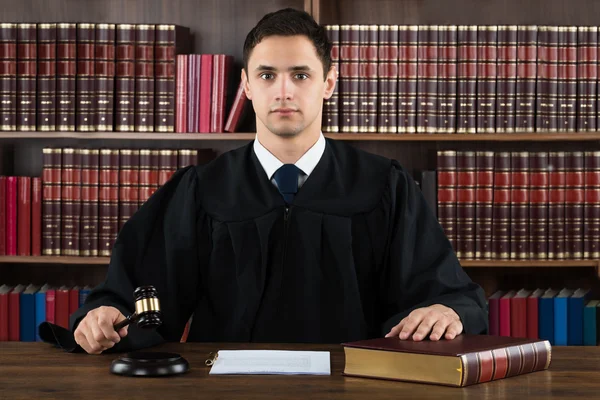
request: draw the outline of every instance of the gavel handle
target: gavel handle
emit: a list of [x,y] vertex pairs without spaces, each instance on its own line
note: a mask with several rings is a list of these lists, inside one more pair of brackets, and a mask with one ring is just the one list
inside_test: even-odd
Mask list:
[[114,327],[115,331],[119,331],[122,328],[137,320],[138,316],[135,312],[134,313],[130,315],[125,319],[122,321],[114,325]]

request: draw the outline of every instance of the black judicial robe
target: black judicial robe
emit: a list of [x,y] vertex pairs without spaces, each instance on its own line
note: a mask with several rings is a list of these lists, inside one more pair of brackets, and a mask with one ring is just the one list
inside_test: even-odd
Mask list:
[[150,284],[157,288],[164,324],[155,331],[145,331],[132,324],[127,338],[114,347],[114,351],[150,346],[165,341],[179,341],[189,317],[194,315],[187,341],[238,342],[293,342],[336,343],[383,336],[413,309],[437,303],[453,308],[461,318],[466,333],[480,334],[488,331],[483,290],[464,273],[443,231],[412,178],[396,161],[362,151],[328,138],[323,156],[289,207],[266,175],[250,144],[222,155],[207,165],[190,167],[180,170],[144,204],[124,226],[116,240],[105,281],[90,293],[85,304],[70,317],[72,331],[89,310],[102,305],[115,306],[126,316],[133,312],[133,291],[138,286]]

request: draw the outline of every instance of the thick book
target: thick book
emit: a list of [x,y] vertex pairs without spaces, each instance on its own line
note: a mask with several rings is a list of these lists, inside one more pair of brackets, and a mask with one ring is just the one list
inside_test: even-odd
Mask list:
[[462,334],[451,340],[429,341],[411,341],[394,338],[380,338],[347,343],[343,343],[346,359],[344,375],[434,384],[461,387],[543,370],[549,367],[551,359],[551,344],[545,340],[506,337],[487,335],[474,335]]

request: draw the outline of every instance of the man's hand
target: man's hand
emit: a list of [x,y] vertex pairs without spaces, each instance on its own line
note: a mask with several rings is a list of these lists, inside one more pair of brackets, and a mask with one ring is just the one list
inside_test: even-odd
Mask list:
[[428,307],[420,308],[414,310],[397,325],[393,327],[385,337],[399,336],[402,340],[411,338],[415,341],[420,341],[424,339],[429,335],[430,340],[436,341],[444,337],[449,340],[453,339],[463,331],[463,326],[457,313],[452,309],[440,304],[435,304]]
[[90,311],[79,324],[74,334],[75,341],[89,354],[99,354],[112,347],[121,340],[121,338],[126,336],[128,331],[128,326],[120,329],[118,333],[113,329],[115,324],[125,319],[125,317],[117,308],[103,306]]

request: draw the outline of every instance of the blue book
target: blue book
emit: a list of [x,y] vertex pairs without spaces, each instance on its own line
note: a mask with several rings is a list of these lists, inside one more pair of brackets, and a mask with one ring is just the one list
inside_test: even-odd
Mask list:
[[51,287],[47,284],[43,285],[36,294],[35,292],[35,339],[38,343],[42,341],[39,335],[39,325],[46,321],[46,293]]
[[588,300],[590,289],[583,289],[579,288],[569,297],[567,302],[568,308],[567,314],[568,328],[567,341],[568,345],[581,346],[583,345],[583,315],[585,304]]
[[24,291],[20,293],[19,302],[20,311],[19,316],[20,341],[25,342],[35,342],[36,331],[35,326],[35,294],[39,289],[39,287],[31,284],[26,287]]
[[597,313],[599,309],[600,301],[598,300],[589,300],[584,309],[583,318],[583,345],[588,346],[597,346]]
[[87,297],[91,291],[91,287],[87,286],[86,286],[79,290],[79,307],[83,306]]
[[539,297],[538,304],[538,334],[540,339],[547,340],[554,346],[554,299],[558,292],[557,290],[548,289]]
[[573,290],[564,288],[559,293],[554,299],[554,345],[559,346],[564,346],[568,345],[568,299],[574,292]]

